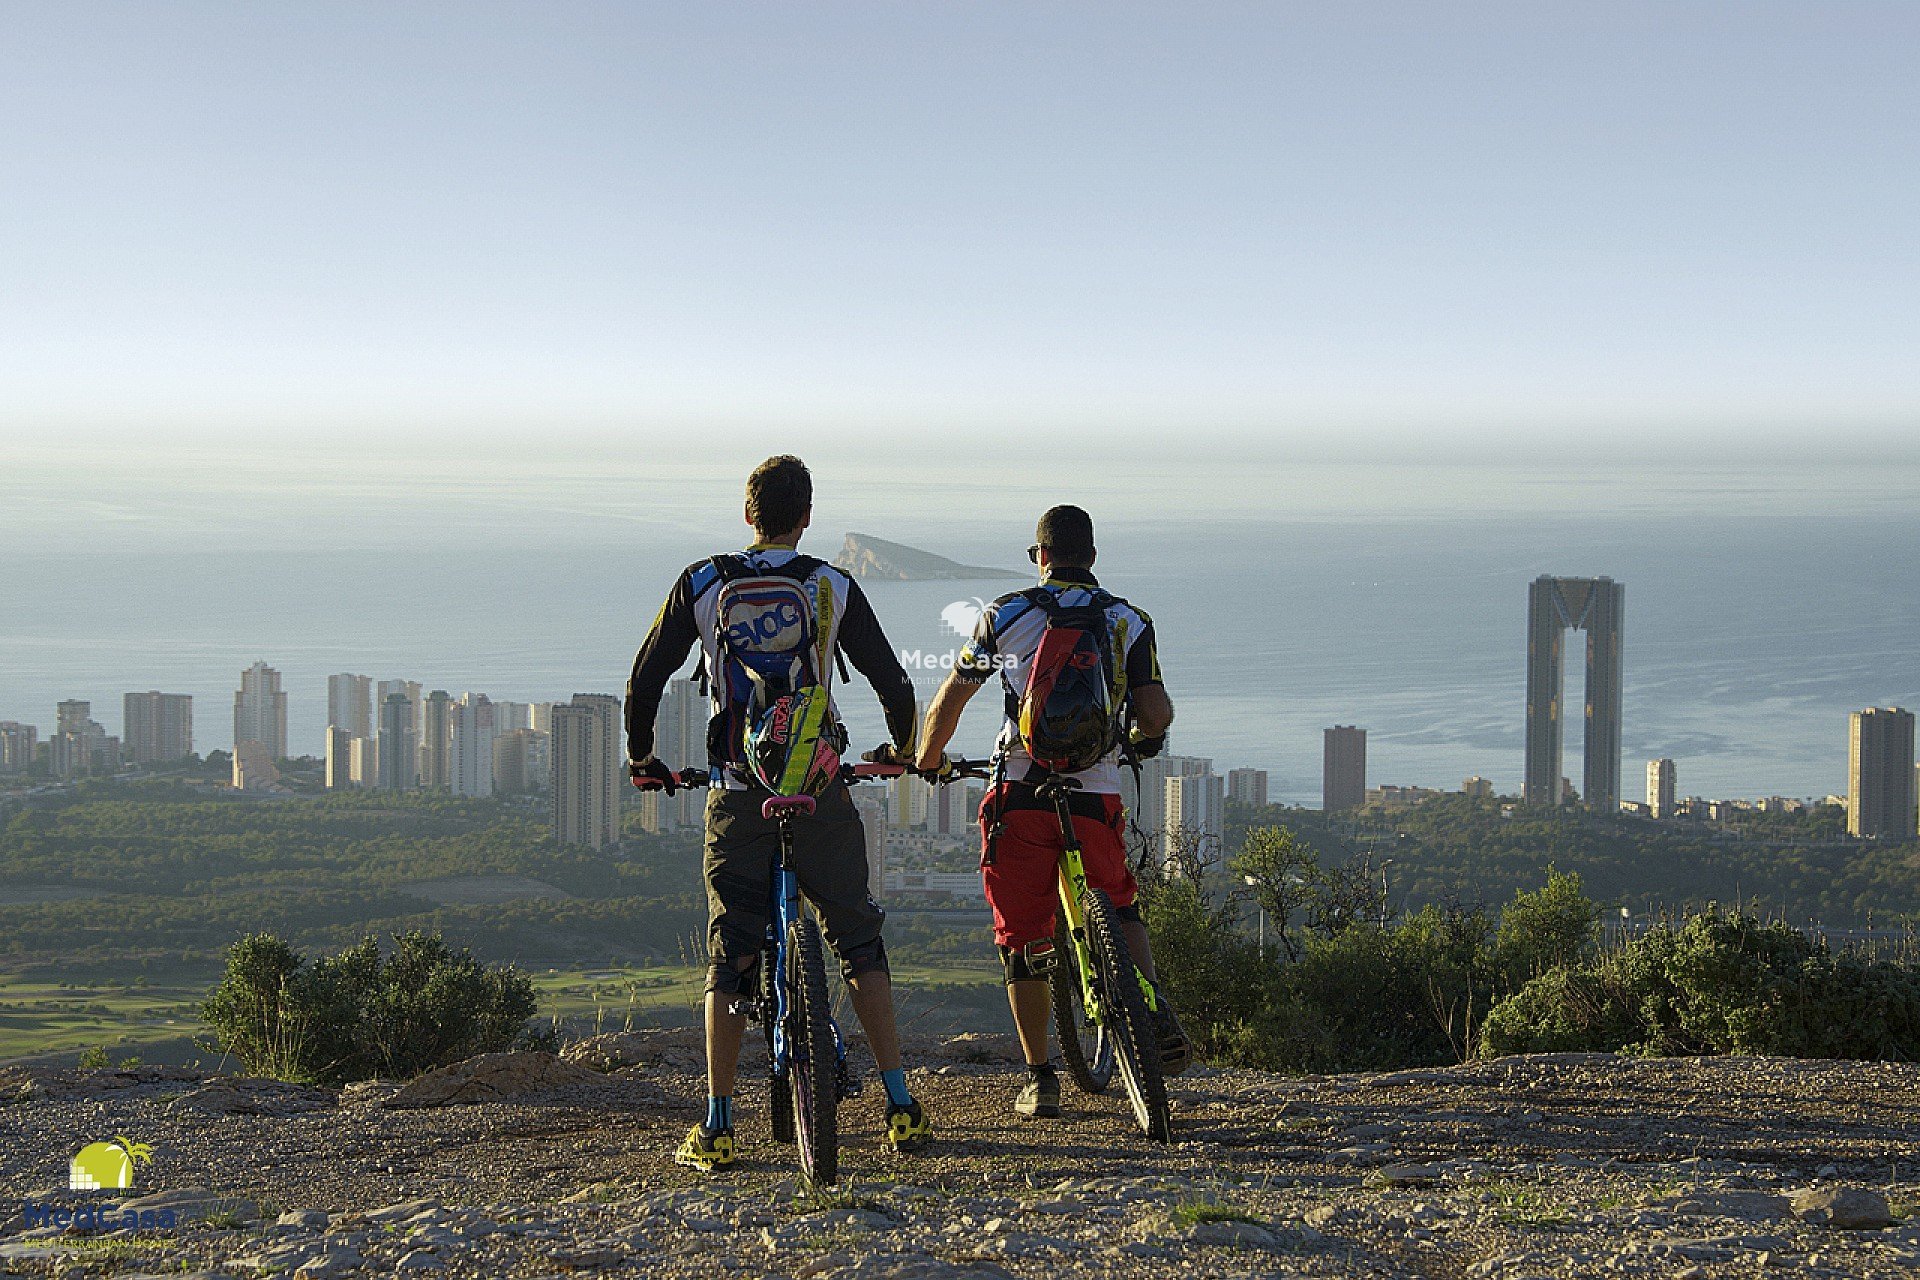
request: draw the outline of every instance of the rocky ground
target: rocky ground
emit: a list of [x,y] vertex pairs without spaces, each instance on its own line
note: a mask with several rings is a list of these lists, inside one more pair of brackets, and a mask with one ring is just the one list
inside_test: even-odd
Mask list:
[[[1910,1276],[1920,1269],[1920,1165],[1920,1067],[1734,1059],[1640,1061],[1583,1055],[1500,1060],[1447,1069],[1305,1079],[1197,1068],[1176,1082],[1176,1143],[1155,1147],[1136,1136],[1118,1100],[1074,1096],[1064,1122],[1023,1121],[1008,1110],[1014,1076],[1000,1040],[969,1037],[920,1048],[912,1082],[940,1125],[941,1144],[923,1157],[889,1157],[880,1150],[878,1084],[843,1108],[845,1178],[825,1194],[795,1187],[790,1153],[765,1134],[764,1079],[742,1082],[744,1167],[720,1179],[674,1168],[667,1157],[704,1095],[691,1033],[649,1031],[574,1046],[570,1063],[535,1054],[481,1061],[407,1086],[365,1085],[339,1093],[158,1068],[92,1072],[0,1067],[0,1276],[217,1275],[527,1277],[616,1271],[656,1277],[961,1277],[1336,1276]],[[89,1233],[28,1226],[22,1207],[116,1199],[65,1191],[67,1160],[82,1143],[124,1135],[154,1150],[120,1207],[174,1207],[183,1221],[175,1231]]]

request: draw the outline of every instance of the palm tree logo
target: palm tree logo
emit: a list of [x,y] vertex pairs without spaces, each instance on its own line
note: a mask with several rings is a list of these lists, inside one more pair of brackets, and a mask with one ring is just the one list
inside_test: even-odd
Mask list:
[[135,1163],[151,1164],[151,1146],[118,1135],[113,1141],[92,1143],[81,1149],[71,1160],[69,1174],[70,1190],[85,1191],[106,1189],[123,1190],[132,1188]]
[[971,638],[982,615],[988,606],[987,602],[977,596],[969,600],[954,601],[941,610],[942,621],[951,632],[964,638]]

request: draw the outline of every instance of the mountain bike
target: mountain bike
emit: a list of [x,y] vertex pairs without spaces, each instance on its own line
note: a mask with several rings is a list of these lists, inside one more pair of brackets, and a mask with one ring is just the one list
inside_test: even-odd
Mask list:
[[[1115,906],[1106,893],[1087,884],[1082,845],[1071,818],[1070,798],[1079,783],[1069,776],[1050,773],[1036,785],[1036,795],[1053,806],[1062,831],[1055,933],[1055,963],[1050,976],[1053,1016],[1068,1072],[1081,1091],[1094,1096],[1105,1093],[1117,1068],[1139,1129],[1155,1141],[1170,1141],[1171,1119],[1155,1017],[1163,997],[1135,962],[1127,946]],[[950,759],[947,778],[990,778],[991,761]]]
[[[793,854],[793,823],[813,816],[816,801],[812,795],[768,796],[761,805],[762,817],[777,824],[779,853],[772,870],[770,924],[761,963],[762,991],[754,999],[736,1001],[731,1009],[764,1028],[770,1067],[769,1121],[775,1141],[797,1145],[802,1174],[812,1186],[832,1186],[838,1177],[838,1103],[859,1093],[860,1081],[850,1067],[844,1039],[831,1012],[824,939],[817,918],[803,909]],[[902,765],[842,764],[841,783],[897,777],[906,771]],[[678,785],[695,788],[715,785],[710,770],[686,769],[676,775]]]

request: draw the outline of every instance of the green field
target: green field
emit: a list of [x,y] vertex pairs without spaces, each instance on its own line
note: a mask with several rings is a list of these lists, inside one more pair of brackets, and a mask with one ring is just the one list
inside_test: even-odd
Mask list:
[[[133,1056],[153,1061],[212,1060],[218,1053],[195,1047],[207,1037],[198,1015],[199,1004],[219,976],[209,972],[181,974],[149,985],[52,981],[36,977],[0,975],[0,1061],[45,1055],[69,1055],[100,1047],[115,1064]],[[688,1025],[698,1020],[705,970],[677,965],[535,970],[532,975],[540,1006],[535,1027],[559,1025],[566,1038],[651,1026]],[[938,1008],[965,1013],[998,999],[998,963],[980,966],[895,965],[904,1021],[937,1016]]]

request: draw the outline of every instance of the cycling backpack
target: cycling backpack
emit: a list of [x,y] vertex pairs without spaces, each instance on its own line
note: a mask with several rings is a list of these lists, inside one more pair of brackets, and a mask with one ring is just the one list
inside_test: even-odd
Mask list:
[[801,555],[775,567],[761,567],[744,557],[726,554],[710,559],[718,580],[715,608],[715,665],[711,674],[717,711],[709,725],[709,758],[726,761],[744,780],[757,782],[777,795],[820,794],[838,775],[845,733],[832,714],[830,690],[834,636],[834,597],[830,581],[819,572],[825,562]]
[[1053,592],[1040,587],[1021,594],[1034,606],[1044,611],[1047,620],[1013,716],[1022,748],[1038,769],[1071,774],[1093,767],[1119,743],[1126,692],[1116,653],[1125,654],[1127,623],[1109,618],[1106,610],[1119,600],[1097,589],[1090,604],[1063,606]]

